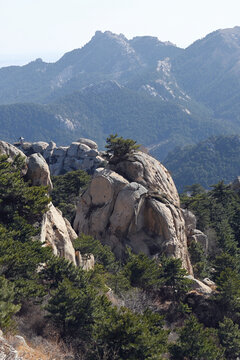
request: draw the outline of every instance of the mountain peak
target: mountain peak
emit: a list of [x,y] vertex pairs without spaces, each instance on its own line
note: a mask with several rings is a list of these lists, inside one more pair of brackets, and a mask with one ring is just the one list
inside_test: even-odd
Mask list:
[[95,33],[94,37],[101,38],[99,37],[106,38],[111,38],[115,39],[120,38],[127,40],[127,39],[122,33],[120,34],[116,34],[108,30],[103,32],[99,30],[98,29]]
[[176,47],[176,45],[175,45],[169,41],[163,42],[158,39],[158,37],[148,36],[137,36],[131,39],[133,40],[130,40],[130,43],[135,44],[140,43],[144,44],[144,43],[149,45],[162,46],[172,46]]

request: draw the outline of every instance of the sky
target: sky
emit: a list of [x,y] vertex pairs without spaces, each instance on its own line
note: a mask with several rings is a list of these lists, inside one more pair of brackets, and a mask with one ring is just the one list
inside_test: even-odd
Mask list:
[[81,47],[88,42],[97,30],[109,30],[117,34],[122,33],[129,39],[135,36],[148,35],[157,37],[162,41],[170,41],[180,47],[185,48],[198,39],[203,37],[209,33],[218,29],[240,26],[240,0],[113,0],[0,0],[0,67],[11,65],[23,65],[37,58],[41,58],[47,62],[55,61],[68,51]]

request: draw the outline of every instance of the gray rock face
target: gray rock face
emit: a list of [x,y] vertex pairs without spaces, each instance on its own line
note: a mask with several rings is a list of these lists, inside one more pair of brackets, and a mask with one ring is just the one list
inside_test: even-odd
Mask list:
[[193,241],[199,243],[202,247],[206,255],[209,254],[209,241],[208,236],[201,231],[195,228],[197,223],[196,217],[191,211],[186,209],[182,209],[182,211],[185,221],[186,231],[188,244],[189,244]]
[[97,148],[97,145],[94,141],[87,139],[82,138],[77,141],[73,143],[66,147],[60,146],[58,148],[54,142],[47,143],[43,142],[28,143],[18,144],[18,145],[27,156],[30,156],[31,154],[40,153],[48,163],[51,175],[58,175],[63,174],[70,171],[79,170],[84,170],[92,174],[96,169],[102,165],[105,160],[101,157],[99,152]]
[[41,154],[40,153],[36,153],[29,156],[28,161],[27,159],[28,168],[26,176],[32,181],[33,186],[40,186],[38,185],[48,186],[51,191],[53,189],[52,184],[50,176],[49,168],[45,160]]
[[75,251],[71,242],[76,239],[77,235],[71,227],[70,223],[62,217],[61,211],[54,207],[52,203],[49,206],[49,210],[44,214],[42,223],[40,239],[42,243],[52,248],[54,255],[64,257],[72,262],[76,265]]
[[192,289],[197,291],[199,293],[204,295],[209,296],[213,293],[213,289],[207,284],[206,283],[194,278],[192,275],[188,275],[187,278],[192,281],[191,285]]
[[205,253],[205,255],[209,254],[209,245],[208,236],[204,234],[204,233],[197,229],[193,229],[188,239],[189,242],[194,241],[200,244],[202,247]]
[[83,138],[81,138],[76,141],[82,144],[84,144],[88,146],[92,149],[96,149],[97,151],[98,145],[96,144],[97,143],[89,139]]
[[147,188],[149,192],[153,192],[158,196],[162,196],[162,198],[165,198],[178,207],[180,206],[180,202],[178,194],[174,183],[170,174],[167,169],[154,158],[147,154],[139,151],[132,154],[125,160],[120,162],[116,165],[111,165],[111,169],[115,171],[123,176],[131,182],[134,181],[139,183]]
[[46,148],[47,148],[49,144],[45,142],[39,141],[40,142],[36,142],[32,143],[32,149],[34,153],[40,153],[42,154]]
[[115,165],[111,165],[111,169],[98,169],[88,188],[81,197],[74,223],[75,232],[92,235],[110,246],[119,258],[121,257],[126,245],[130,246],[136,253],[143,252],[151,256],[162,253],[182,259],[183,265],[191,274],[192,272],[187,249],[187,241],[185,229],[185,222],[179,204],[178,194],[171,177],[167,170],[156,160],[144,153],[136,152],[123,161]]
[[186,209],[182,209],[183,217],[184,215],[186,229],[187,233],[187,237],[188,235],[189,237],[192,232],[192,230],[196,229],[196,224],[197,222],[196,217],[190,210]]
[[26,158],[26,155],[19,149],[13,145],[4,141],[0,141],[0,154],[3,155],[7,155],[12,159],[18,155],[23,156],[21,157]]
[[7,155],[8,157],[8,161],[12,162],[15,157],[19,155],[23,158],[25,159],[25,166],[21,169],[21,173],[22,175],[26,175],[27,169],[27,158],[25,154],[23,152],[13,145],[4,141],[0,141],[0,155]]
[[77,266],[82,268],[84,270],[88,271],[94,269],[95,261],[94,256],[93,254],[87,255],[81,255],[81,254],[78,250],[76,253],[76,262]]
[[70,222],[65,218],[62,215],[61,211],[55,207],[51,202],[49,205],[49,210],[44,214],[42,222],[40,240],[45,246],[49,246],[52,248],[54,255],[62,257],[70,261],[77,266],[81,267],[87,271],[94,268],[94,264],[95,262],[93,254],[87,255],[82,255],[78,250],[76,253],[72,243],[77,237],[76,233],[71,226]]
[[1,336],[0,337],[0,359],[7,360],[22,360],[18,355],[17,351],[14,348],[14,347],[9,344],[6,339]]

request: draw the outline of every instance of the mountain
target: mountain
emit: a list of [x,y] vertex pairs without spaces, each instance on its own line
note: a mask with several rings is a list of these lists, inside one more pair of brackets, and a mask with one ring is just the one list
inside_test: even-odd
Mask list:
[[239,96],[240,86],[240,27],[235,27],[231,29],[218,30],[208,35],[204,38],[195,42],[190,46],[178,57],[173,60],[173,71],[180,85],[198,101],[202,102],[213,110],[215,117],[239,120],[239,115],[236,110],[240,109],[237,102]]
[[135,38],[130,41],[125,38],[122,34],[118,35],[114,34],[109,31],[103,32],[97,31],[89,43],[79,49],[74,50],[65,54],[60,60],[55,63],[46,63],[38,59],[24,66],[17,66],[7,67],[0,69],[0,104],[19,102],[45,102],[54,97],[67,94],[80,89],[91,84],[106,80],[117,80],[122,83],[128,82],[133,77],[140,73],[145,72],[148,68],[157,67],[157,60],[162,60],[166,57],[179,53],[180,49],[169,43],[160,42],[157,38],[146,37]]
[[72,141],[71,125],[67,121],[67,119],[63,119],[53,112],[49,107],[36,104],[14,104],[10,105],[1,105],[0,110],[1,138],[9,142],[16,142],[21,135],[27,140],[37,141],[39,138],[46,141],[57,139],[64,144],[66,144]]
[[[56,101],[46,105],[26,104],[0,105],[0,121],[3,127],[2,135],[5,140],[13,142],[22,135],[26,141],[36,141],[40,139],[48,142],[52,140],[61,145],[67,145],[78,138],[83,137],[91,138],[99,144],[100,149],[104,148],[105,140],[108,135],[116,132],[124,137],[132,137],[139,143],[148,147],[152,154],[160,159],[164,159],[169,151],[174,149],[176,145],[181,146],[191,143],[195,143],[213,134],[229,133],[229,124],[211,118],[208,113],[199,107],[197,111],[193,109],[187,113],[185,109],[176,103],[159,99],[127,88],[114,81],[109,81],[90,86],[61,98]],[[240,131],[240,127],[235,127],[235,131]]]
[[45,140],[53,140],[58,143],[67,144],[80,136],[92,138],[103,148],[105,137],[116,132],[125,137],[133,138],[149,148],[152,154],[161,160],[165,158],[168,152],[179,146],[196,143],[212,135],[240,133],[240,94],[239,78],[240,70],[239,60],[240,50],[240,26],[232,29],[218,30],[197,41],[186,49],[181,49],[170,43],[161,42],[157,38],[148,36],[136,37],[129,41],[123,34],[117,35],[107,31],[103,32],[97,31],[91,40],[81,48],[68,52],[55,63],[46,63],[38,59],[24,66],[13,66],[0,69],[0,120],[3,125],[2,138],[13,142],[20,134],[31,141],[39,140],[39,134]]
[[177,148],[169,154],[163,162],[166,167],[170,170],[176,185],[179,191],[182,192],[185,186],[198,183],[207,189],[212,185],[222,180],[228,183],[232,182],[240,173],[240,135],[234,136],[224,136],[212,137],[197,144],[188,146],[181,148]]

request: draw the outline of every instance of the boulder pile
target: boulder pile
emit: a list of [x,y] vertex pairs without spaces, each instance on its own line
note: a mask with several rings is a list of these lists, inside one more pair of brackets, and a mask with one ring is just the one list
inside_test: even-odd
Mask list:
[[46,161],[49,166],[50,171],[51,175],[58,175],[63,174],[70,171],[79,170],[84,170],[91,174],[95,171],[95,169],[103,165],[105,161],[98,150],[98,145],[93,141],[85,138],[81,138],[67,146],[58,146],[52,141],[49,143],[40,141],[32,143],[28,142],[18,143],[14,144],[23,152],[28,156],[38,153],[41,154]]

